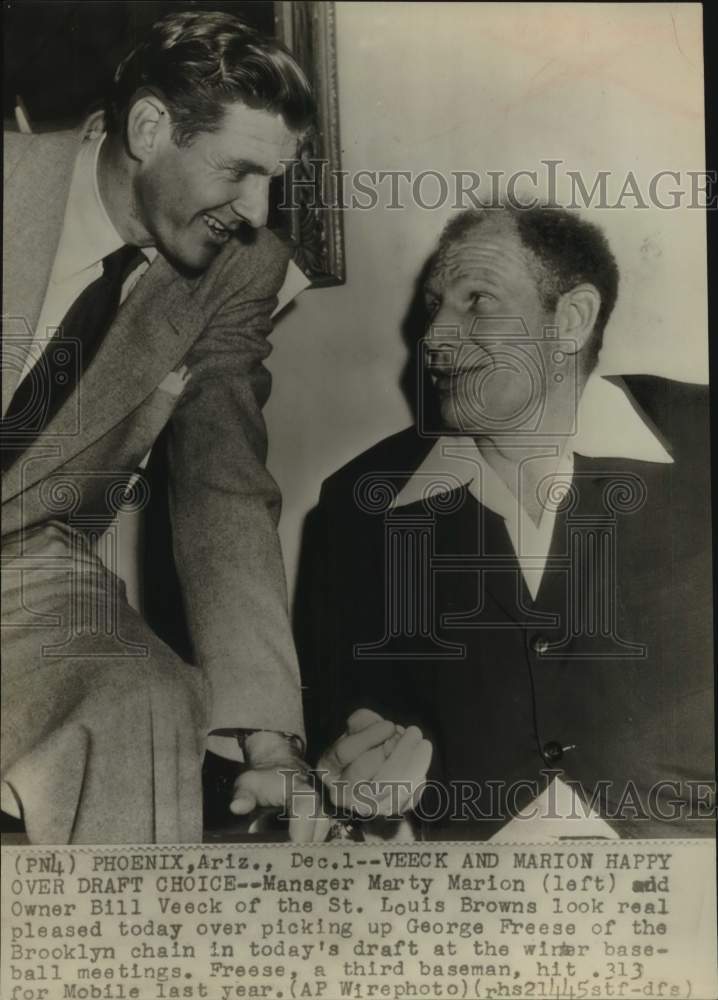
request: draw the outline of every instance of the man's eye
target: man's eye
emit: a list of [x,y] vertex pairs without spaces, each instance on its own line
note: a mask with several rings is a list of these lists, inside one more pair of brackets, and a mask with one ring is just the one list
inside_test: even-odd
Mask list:
[[476,307],[485,297],[482,293],[475,291],[470,293],[469,294],[468,299],[471,307]]
[[234,182],[241,182],[248,174],[247,168],[239,168],[227,163],[228,164],[218,164],[219,168],[228,179]]

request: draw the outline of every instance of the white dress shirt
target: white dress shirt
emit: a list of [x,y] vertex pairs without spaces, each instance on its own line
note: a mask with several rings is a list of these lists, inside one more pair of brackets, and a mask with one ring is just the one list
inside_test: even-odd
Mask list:
[[[121,248],[125,243],[111,221],[100,196],[97,174],[98,156],[105,138],[103,133],[86,137],[80,146],[72,177],[61,235],[43,305],[35,331],[34,339],[25,361],[23,376],[27,374],[41,357],[47,343],[61,324],[69,309],[86,287],[102,275],[102,261],[109,254]],[[120,301],[123,302],[147,269],[157,252],[153,246],[141,249],[147,260],[139,263],[123,284]]]
[[588,379],[578,407],[576,433],[569,437],[562,452],[559,445],[548,445],[540,451],[556,461],[553,470],[542,484],[541,495],[545,500],[541,517],[537,525],[520,502],[522,484],[517,480],[513,490],[509,488],[482,454],[474,439],[466,436],[444,436],[439,438],[424,461],[398,494],[393,504],[395,508],[419,501],[429,492],[435,496],[465,485],[480,503],[503,518],[529,592],[536,599],[550,549],[557,510],[562,496],[571,484],[573,476],[573,456],[620,458],[671,464],[672,458],[634,408],[624,391],[617,385],[595,374]]

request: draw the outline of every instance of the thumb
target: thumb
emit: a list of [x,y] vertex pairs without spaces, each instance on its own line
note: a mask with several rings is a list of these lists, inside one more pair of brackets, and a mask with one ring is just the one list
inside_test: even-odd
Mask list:
[[252,772],[248,772],[239,777],[236,781],[232,800],[229,807],[231,812],[237,815],[244,815],[253,811],[256,807],[258,803],[257,797],[250,787],[251,781],[243,780]]
[[244,815],[253,811],[257,805],[257,799],[251,792],[245,791],[238,791],[230,804],[230,811],[236,815]]

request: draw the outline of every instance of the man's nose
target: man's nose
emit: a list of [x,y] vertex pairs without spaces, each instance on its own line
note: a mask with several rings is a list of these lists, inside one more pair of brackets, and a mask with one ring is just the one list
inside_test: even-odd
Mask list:
[[462,325],[455,312],[446,306],[442,305],[432,318],[426,333],[426,338],[432,350],[437,349],[444,345],[452,345],[456,348],[461,340],[462,332]]
[[270,178],[260,175],[253,175],[242,180],[240,195],[230,204],[233,212],[254,228],[259,228],[265,225],[267,221]]
[[443,301],[432,317],[431,322],[426,331],[424,360],[427,367],[436,374],[447,373],[453,367],[460,340],[461,329],[457,319],[447,301]]

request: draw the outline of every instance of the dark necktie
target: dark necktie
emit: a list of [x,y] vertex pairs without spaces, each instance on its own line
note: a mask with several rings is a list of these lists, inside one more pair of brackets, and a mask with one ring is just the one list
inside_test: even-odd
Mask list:
[[69,309],[59,329],[47,344],[42,356],[16,389],[0,429],[2,448],[2,471],[6,470],[38,437],[76,387],[98,350],[119,306],[122,287],[127,277],[145,259],[138,247],[124,246],[102,259],[103,274],[84,289]]

